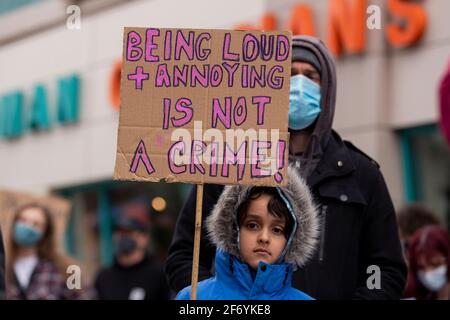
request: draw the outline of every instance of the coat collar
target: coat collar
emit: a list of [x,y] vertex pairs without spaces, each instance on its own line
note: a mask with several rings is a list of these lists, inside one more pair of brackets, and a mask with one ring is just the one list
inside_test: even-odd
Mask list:
[[268,264],[260,262],[254,279],[253,279],[249,266],[230,254],[220,250],[216,250],[216,258],[215,263],[216,273],[216,277],[223,285],[231,290],[235,290],[247,297],[254,297],[262,294],[272,296],[276,295],[287,287],[291,287],[293,269],[290,265],[285,263],[281,264]]
[[331,177],[340,177],[345,176],[355,171],[355,167],[348,150],[341,138],[334,130],[326,147],[322,158],[316,168],[307,180],[310,187],[314,187],[324,180]]

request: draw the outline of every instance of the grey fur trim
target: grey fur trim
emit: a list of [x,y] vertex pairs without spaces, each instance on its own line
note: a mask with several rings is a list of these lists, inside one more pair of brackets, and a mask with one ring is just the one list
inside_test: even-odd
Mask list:
[[[297,218],[298,227],[295,234],[290,247],[287,251],[285,261],[298,266],[303,266],[312,256],[316,248],[319,231],[319,222],[317,214],[317,209],[313,203],[312,197],[308,187],[301,177],[292,166],[288,168],[288,185],[282,188],[284,193],[293,207]],[[236,246],[237,236],[237,209],[245,199],[247,193],[251,186],[235,185],[237,186],[226,186],[211,214],[206,221],[206,225],[209,237],[216,247],[235,256],[239,257],[239,253]]]

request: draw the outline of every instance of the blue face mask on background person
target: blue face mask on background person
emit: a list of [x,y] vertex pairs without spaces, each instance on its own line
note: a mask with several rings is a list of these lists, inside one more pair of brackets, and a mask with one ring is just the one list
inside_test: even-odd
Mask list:
[[116,235],[114,238],[114,246],[116,255],[119,256],[128,255],[132,253],[138,246],[137,242],[132,238],[128,235]]
[[447,282],[447,266],[445,265],[441,265],[443,266],[438,267],[433,270],[429,271],[419,271],[418,274],[418,278],[420,281],[428,290],[433,291],[439,291]]
[[40,241],[42,237],[42,233],[31,226],[25,223],[20,222],[16,222],[14,226],[14,234],[13,236],[16,243],[23,246],[32,246],[36,244]]
[[320,104],[321,97],[320,86],[303,75],[296,75],[291,77],[290,81],[289,118],[289,123],[288,128],[296,130],[300,130],[308,127],[316,120],[321,111]]

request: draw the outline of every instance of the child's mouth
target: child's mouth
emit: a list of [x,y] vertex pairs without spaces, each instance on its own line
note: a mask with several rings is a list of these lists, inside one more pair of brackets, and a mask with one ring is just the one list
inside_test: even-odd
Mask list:
[[257,249],[253,251],[257,254],[264,255],[271,255],[267,250],[263,249]]

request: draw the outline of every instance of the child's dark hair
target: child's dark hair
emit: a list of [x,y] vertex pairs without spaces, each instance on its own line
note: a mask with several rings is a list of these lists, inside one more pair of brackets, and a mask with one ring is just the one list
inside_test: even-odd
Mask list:
[[271,198],[268,203],[267,208],[270,214],[278,218],[284,219],[285,223],[284,234],[287,239],[291,233],[294,223],[293,218],[283,199],[282,199],[275,187],[253,187],[248,195],[248,199],[241,204],[238,208],[237,213],[237,219],[239,227],[241,227],[245,220],[247,216],[248,212],[248,208],[251,200],[255,200],[264,194],[270,196]]

